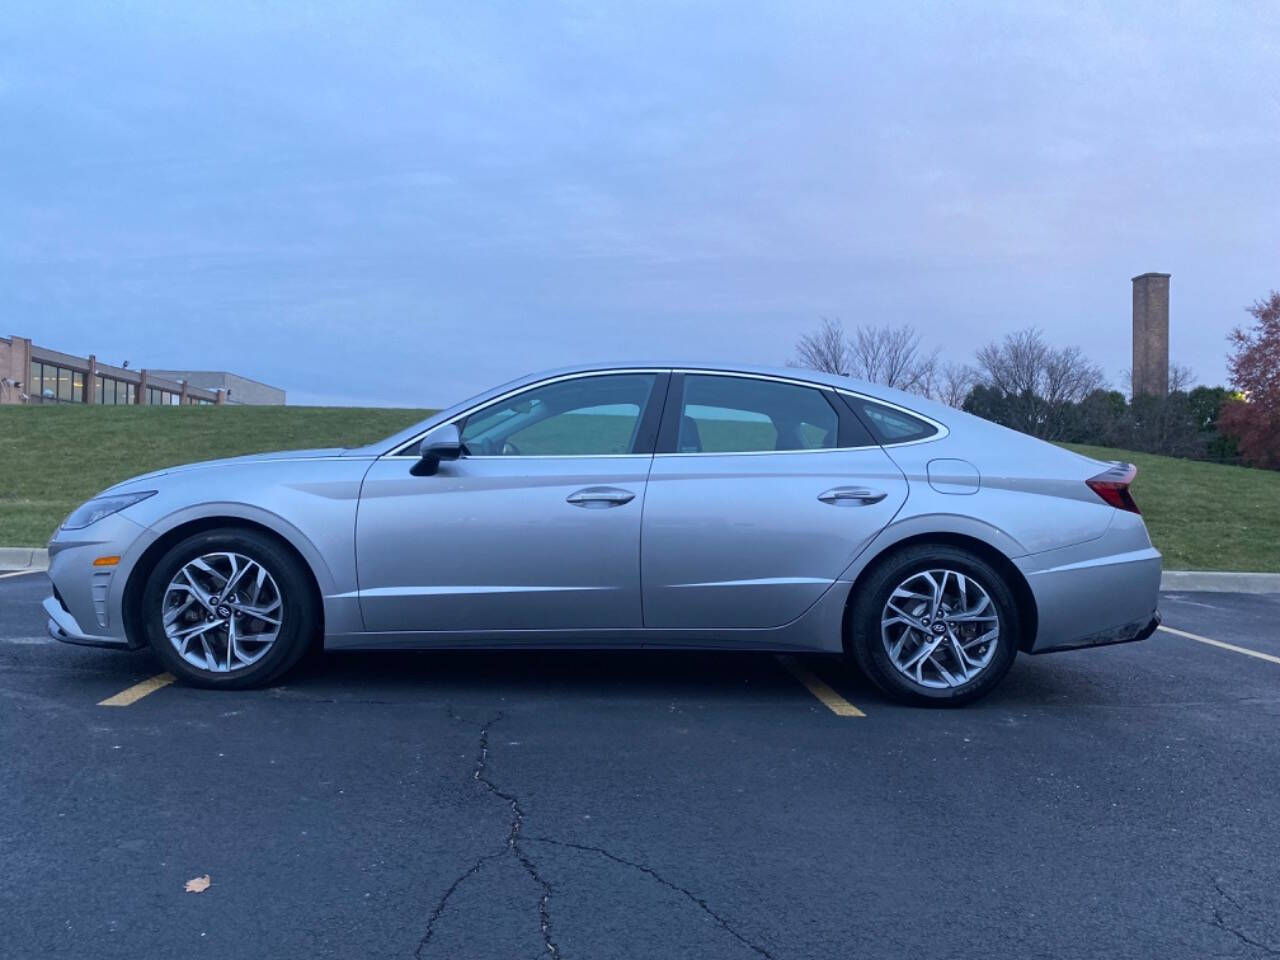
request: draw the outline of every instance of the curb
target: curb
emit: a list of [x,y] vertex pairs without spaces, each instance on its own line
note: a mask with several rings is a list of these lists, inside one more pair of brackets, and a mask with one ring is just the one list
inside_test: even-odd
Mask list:
[[[1167,570],[1162,573],[1160,591],[1211,592],[1233,592],[1255,594],[1280,593],[1280,573],[1204,571],[1179,571]],[[0,573],[23,571],[42,571],[48,569],[48,554],[46,549],[23,547],[0,547]]]
[[0,547],[0,572],[41,571],[48,569],[48,554],[45,548],[15,547]]
[[1200,571],[1165,571],[1162,575],[1160,589],[1166,591],[1209,592],[1231,592],[1255,594],[1280,593],[1280,573]]

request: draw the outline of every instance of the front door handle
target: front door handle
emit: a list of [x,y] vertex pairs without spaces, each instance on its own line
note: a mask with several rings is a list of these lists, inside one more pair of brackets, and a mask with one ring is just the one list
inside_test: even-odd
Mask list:
[[817,496],[819,500],[829,504],[868,505],[880,502],[886,498],[887,492],[860,487],[843,486],[830,489]]
[[631,491],[620,488],[607,486],[594,486],[581,489],[571,494],[566,498],[567,502],[573,505],[588,508],[597,508],[619,506],[623,505],[634,499],[635,494]]

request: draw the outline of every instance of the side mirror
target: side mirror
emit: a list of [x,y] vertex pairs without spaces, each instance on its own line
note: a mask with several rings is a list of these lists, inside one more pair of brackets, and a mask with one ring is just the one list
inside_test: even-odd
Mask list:
[[440,463],[447,460],[457,460],[463,455],[464,449],[458,427],[454,424],[444,424],[430,431],[422,440],[420,446],[420,458],[410,469],[410,473],[415,476],[430,476],[436,474]]

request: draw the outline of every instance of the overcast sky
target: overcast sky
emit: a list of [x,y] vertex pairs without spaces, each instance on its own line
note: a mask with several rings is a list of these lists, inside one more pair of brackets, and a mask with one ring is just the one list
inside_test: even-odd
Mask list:
[[291,402],[439,406],[524,372],[595,358],[716,359],[782,364],[818,318],[915,325],[949,359],[966,361],[984,340],[1035,323],[1053,343],[1082,345],[1119,387],[1130,362],[1130,276],[1149,270],[1172,272],[1172,355],[1208,383],[1225,379],[1226,331],[1246,319],[1242,308],[1280,284],[1280,3],[894,3],[425,3],[7,3],[0,25],[0,333],[130,366],[231,370],[287,388]]

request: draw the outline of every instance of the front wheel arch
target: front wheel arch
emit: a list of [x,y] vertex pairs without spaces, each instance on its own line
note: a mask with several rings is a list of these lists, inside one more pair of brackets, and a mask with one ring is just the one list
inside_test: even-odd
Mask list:
[[850,654],[850,622],[860,587],[864,585],[875,568],[901,550],[923,544],[934,544],[960,548],[970,551],[994,567],[1005,580],[1014,596],[1023,630],[1023,636],[1018,638],[1018,649],[1023,652],[1030,651],[1038,631],[1038,609],[1030,586],[1021,570],[1002,552],[984,541],[963,534],[935,533],[911,536],[887,545],[865,564],[853,582],[846,598],[841,628],[844,653]]
[[322,637],[324,632],[324,612],[322,595],[315,572],[300,551],[284,537],[265,525],[239,517],[206,517],[181,524],[167,531],[148,546],[131,570],[122,598],[122,618],[125,632],[132,646],[146,646],[146,633],[140,618],[142,594],[156,564],[174,545],[194,534],[216,530],[224,531],[247,530],[271,539],[294,558],[305,573],[309,587],[312,610],[318,628],[316,637]]

